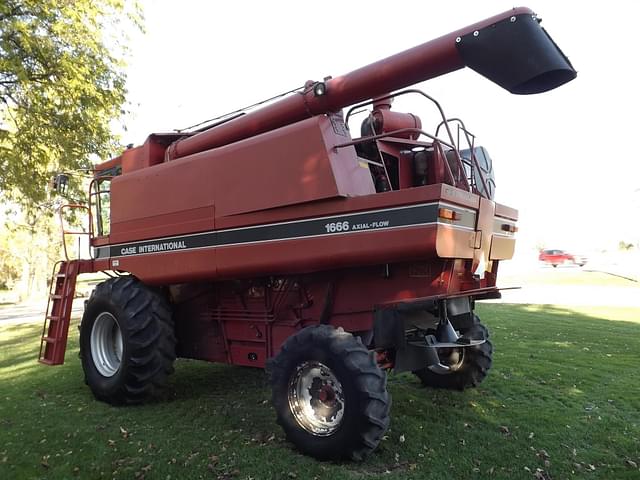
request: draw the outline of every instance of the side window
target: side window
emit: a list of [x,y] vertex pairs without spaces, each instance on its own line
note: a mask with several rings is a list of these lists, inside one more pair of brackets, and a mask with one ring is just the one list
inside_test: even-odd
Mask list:
[[95,183],[96,187],[96,191],[94,191],[94,202],[95,208],[94,212],[95,226],[96,227],[95,232],[97,236],[105,236],[110,234],[110,192],[111,178],[100,179]]

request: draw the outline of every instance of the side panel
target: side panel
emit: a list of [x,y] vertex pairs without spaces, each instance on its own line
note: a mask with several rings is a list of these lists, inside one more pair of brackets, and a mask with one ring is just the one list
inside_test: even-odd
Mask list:
[[142,169],[114,178],[111,183],[111,223],[110,242],[115,243],[171,235],[184,234],[214,229],[214,192],[211,180],[214,174],[213,166],[208,162],[179,160]]
[[350,137],[341,136],[334,131],[331,120],[324,116],[319,116],[206,153],[214,166],[214,173],[211,178],[216,194],[216,215],[222,217],[339,197],[368,195],[375,193],[369,169],[359,164],[353,147],[334,150],[333,145],[350,141]]
[[[413,189],[331,201],[330,205],[316,204],[287,209],[290,215],[315,210],[333,210],[334,214],[237,228],[217,229],[201,233],[144,240],[99,247],[97,258],[111,257],[111,268],[131,272],[146,282],[157,284],[176,283],[209,279],[249,278],[254,276],[311,272],[347,267],[391,263],[420,259],[447,258],[472,258],[476,215],[472,209],[455,205],[451,202],[423,199],[427,193],[440,193],[426,186]],[[440,207],[459,212],[459,219],[454,221],[437,218]],[[262,218],[269,217],[265,215],[251,214],[241,220],[248,221],[247,217]],[[398,206],[397,199],[416,202]],[[368,205],[372,206],[366,210],[359,210]]]

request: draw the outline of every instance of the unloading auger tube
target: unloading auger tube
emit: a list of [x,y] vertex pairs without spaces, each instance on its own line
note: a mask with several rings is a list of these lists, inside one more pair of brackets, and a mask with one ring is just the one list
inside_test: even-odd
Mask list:
[[467,66],[514,94],[533,94],[551,90],[575,78],[576,72],[569,61],[540,24],[540,20],[530,8],[518,7],[466,27],[338,77],[319,82],[308,81],[303,91],[292,94],[267,106],[195,135],[175,141],[167,150],[166,159],[172,160],[225,145],[288,125],[312,116],[337,111],[352,104],[377,97],[462,68]]

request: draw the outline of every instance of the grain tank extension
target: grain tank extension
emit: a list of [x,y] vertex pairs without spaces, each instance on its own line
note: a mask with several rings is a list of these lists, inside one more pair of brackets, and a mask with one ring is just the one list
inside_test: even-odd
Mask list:
[[[462,389],[480,384],[492,365],[492,347],[487,329],[473,311],[476,300],[500,297],[496,282],[500,262],[513,257],[518,211],[493,201],[495,185],[490,155],[461,120],[446,117],[438,101],[410,86],[467,66],[514,94],[544,93],[573,79],[577,74],[530,9],[519,7],[338,77],[306,82],[303,87],[257,109],[241,111],[191,131],[150,134],[145,143],[97,166],[86,207],[90,220],[91,259],[66,259],[56,265],[41,345],[40,362],[52,365],[63,363],[76,278],[81,273],[103,272],[110,277],[96,287],[85,307],[80,330],[80,351],[87,384],[98,399],[114,404],[140,403],[165,384],[177,357],[264,368],[269,372],[277,419],[288,437],[301,451],[322,459],[361,459],[375,449],[389,424],[390,397],[386,389],[386,370],[409,371],[430,387]],[[427,128],[417,115],[392,110],[393,99],[408,95],[434,109],[440,120]]]

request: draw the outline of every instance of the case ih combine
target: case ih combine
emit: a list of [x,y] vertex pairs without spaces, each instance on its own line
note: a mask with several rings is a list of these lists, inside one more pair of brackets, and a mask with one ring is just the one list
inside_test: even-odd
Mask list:
[[[301,451],[319,458],[363,458],[377,446],[389,423],[390,398],[386,388],[386,370],[413,371],[426,386],[462,389],[478,385],[493,363],[488,331],[474,313],[474,301],[500,296],[496,284],[499,262],[513,257],[517,211],[493,201],[494,184],[490,159],[461,121],[446,118],[438,103],[420,91],[400,89],[467,66],[516,95],[539,93],[563,85],[577,74],[528,8],[517,8],[336,78],[306,82],[303,88],[257,110],[239,113],[194,132],[150,135],[145,143],[97,166],[89,196],[91,258],[61,261],[57,264],[41,344],[40,362],[52,365],[63,363],[77,274],[103,271],[111,277],[97,286],[86,304],[80,328],[80,350],[85,379],[97,399],[114,404],[139,403],[165,384],[177,356],[268,369],[277,417],[287,436]],[[423,130],[418,116],[391,110],[391,99],[409,93],[431,102],[442,117],[433,130]],[[369,110],[358,137],[347,126],[353,111]]]

